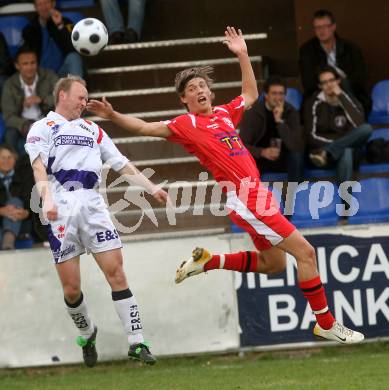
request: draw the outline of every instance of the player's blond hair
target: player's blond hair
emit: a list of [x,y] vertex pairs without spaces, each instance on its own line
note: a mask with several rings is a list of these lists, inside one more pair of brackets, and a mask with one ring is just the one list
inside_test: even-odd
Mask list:
[[186,69],[176,74],[175,81],[175,87],[176,91],[179,96],[183,96],[184,94],[185,88],[187,84],[191,79],[199,77],[205,80],[205,81],[210,89],[214,80],[210,76],[213,72],[213,66],[204,66],[202,67],[195,67]]
[[59,99],[59,95],[60,91],[69,92],[69,91],[71,87],[74,82],[77,82],[81,84],[86,88],[86,84],[85,80],[78,76],[73,75],[69,75],[67,76],[59,79],[56,83],[54,87],[53,93],[54,97],[54,101],[55,107],[57,104]]

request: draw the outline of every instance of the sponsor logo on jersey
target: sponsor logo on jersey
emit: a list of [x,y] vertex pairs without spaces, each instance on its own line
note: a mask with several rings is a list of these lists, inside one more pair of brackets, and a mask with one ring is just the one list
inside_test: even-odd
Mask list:
[[54,121],[50,121],[48,122],[47,123],[48,126],[52,126],[56,123]]
[[64,237],[65,236],[64,231],[65,233],[65,226],[63,225],[59,225],[57,229],[58,232],[57,237],[60,239]]
[[215,123],[213,124],[208,125],[205,127],[209,128],[216,129],[220,127],[218,124]]
[[227,125],[233,129],[234,129],[234,126],[232,122],[229,118],[225,117],[222,118],[222,119]]
[[36,142],[40,141],[40,137],[36,136],[30,136],[32,137],[28,137],[26,142],[28,143],[32,143],[34,144]]
[[52,133],[53,136],[59,132],[60,128],[61,127],[57,124],[56,124],[51,127]]
[[[94,131],[87,126],[82,123],[79,123],[79,125],[80,127],[93,135],[95,135]],[[88,123],[91,124],[91,122]]]
[[56,147],[62,145],[86,146],[92,148],[93,148],[94,142],[93,138],[84,136],[76,135],[60,135],[54,139],[54,144]]

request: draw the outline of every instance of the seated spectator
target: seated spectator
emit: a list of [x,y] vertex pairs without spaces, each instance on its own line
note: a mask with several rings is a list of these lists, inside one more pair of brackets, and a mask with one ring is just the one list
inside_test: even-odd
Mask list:
[[333,67],[327,65],[320,70],[318,74],[319,87],[321,91],[313,96],[307,103],[305,107],[305,126],[309,140],[310,159],[315,166],[319,167],[336,166],[337,172],[337,180],[339,184],[352,179],[355,156],[357,158],[361,148],[372,133],[372,127],[364,121],[364,112],[362,106],[356,99],[341,88],[341,77]]
[[341,77],[342,82],[341,86],[348,94],[352,93],[363,106],[366,112],[370,111],[371,105],[370,99],[366,89],[367,72],[365,62],[360,48],[352,42],[341,38],[336,32],[336,22],[332,13],[327,10],[318,10],[313,17],[313,27],[315,36],[302,45],[300,49],[300,56],[299,61],[301,78],[304,90],[304,98],[310,98],[317,90],[317,81],[316,77],[318,68],[327,65],[333,66]]
[[16,170],[15,166],[16,162],[16,153],[12,148],[6,145],[0,145],[0,213],[1,225],[0,232],[1,250],[14,249],[16,238],[22,233],[25,238],[30,237],[31,231],[31,221],[29,207],[31,188],[29,187],[23,191],[23,187],[26,182],[23,178],[25,177],[26,171]]
[[34,3],[37,13],[30,22],[23,30],[23,34],[24,44],[32,49],[38,54],[40,67],[51,69],[61,77],[67,76],[69,74],[77,75],[83,78],[84,72],[82,57],[74,50],[71,40],[71,33],[73,26],[72,22],[61,14],[55,7],[55,1],[49,0],[35,0]]
[[141,33],[144,17],[146,0],[128,0],[128,16],[127,25],[126,29],[119,5],[118,0],[100,0],[100,2],[103,14],[110,35],[109,44],[132,43],[137,41],[141,38]]
[[245,112],[243,119],[240,125],[240,135],[245,145],[253,156],[261,173],[288,171],[288,181],[293,182],[299,182],[303,181],[304,168],[304,148],[303,135],[298,112],[294,107],[285,101],[286,89],[286,85],[285,81],[278,77],[271,77],[264,83],[264,99],[260,99],[255,102],[251,109]]
[[13,64],[12,58],[11,58],[8,46],[4,36],[2,32],[0,32],[0,95],[5,81],[7,77],[9,77],[15,70]]
[[13,75],[5,82],[2,94],[1,101],[5,126],[5,142],[16,150],[21,154],[25,154],[24,147],[27,133],[32,123],[40,119],[46,115],[54,105],[54,100],[52,92],[55,84],[58,78],[56,74],[49,69],[38,68],[36,53],[27,47],[22,47],[17,54],[15,64],[17,72]]

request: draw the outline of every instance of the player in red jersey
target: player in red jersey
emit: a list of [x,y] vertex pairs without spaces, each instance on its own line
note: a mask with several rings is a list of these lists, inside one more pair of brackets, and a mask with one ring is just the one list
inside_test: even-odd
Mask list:
[[314,335],[343,343],[357,343],[363,340],[363,334],[349,329],[337,322],[329,310],[325,293],[318,271],[314,249],[287,219],[280,212],[269,191],[260,182],[260,177],[254,160],[241,141],[236,129],[245,109],[249,108],[258,97],[257,85],[242,32],[231,27],[226,27],[224,44],[238,57],[242,75],[242,93],[228,104],[212,107],[213,94],[210,89],[212,82],[209,76],[212,68],[208,67],[187,69],[177,74],[175,84],[177,92],[189,113],[164,122],[148,122],[116,112],[105,98],[100,102],[92,99],[87,106],[89,111],[109,120],[136,135],[163,137],[170,141],[183,145],[187,151],[196,156],[200,161],[213,175],[227,194],[227,206],[230,218],[250,234],[258,251],[251,251],[220,255],[211,255],[206,249],[196,248],[188,261],[182,263],[176,274],[176,284],[188,277],[214,269],[224,269],[245,272],[255,272],[269,274],[280,273],[286,268],[286,251],[296,258],[299,284],[317,319],[314,329]]

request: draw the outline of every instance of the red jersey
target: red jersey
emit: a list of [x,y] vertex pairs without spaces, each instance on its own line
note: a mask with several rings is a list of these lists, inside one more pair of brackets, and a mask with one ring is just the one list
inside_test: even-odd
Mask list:
[[259,181],[259,173],[255,162],[253,158],[242,142],[236,130],[236,128],[242,117],[244,110],[244,100],[242,96],[238,96],[229,103],[224,105],[214,107],[212,115],[207,115],[188,113],[177,117],[169,121],[164,122],[173,133],[167,140],[183,145],[186,150],[197,157],[202,165],[207,168],[218,182],[232,182],[238,190],[243,179],[251,181]]

